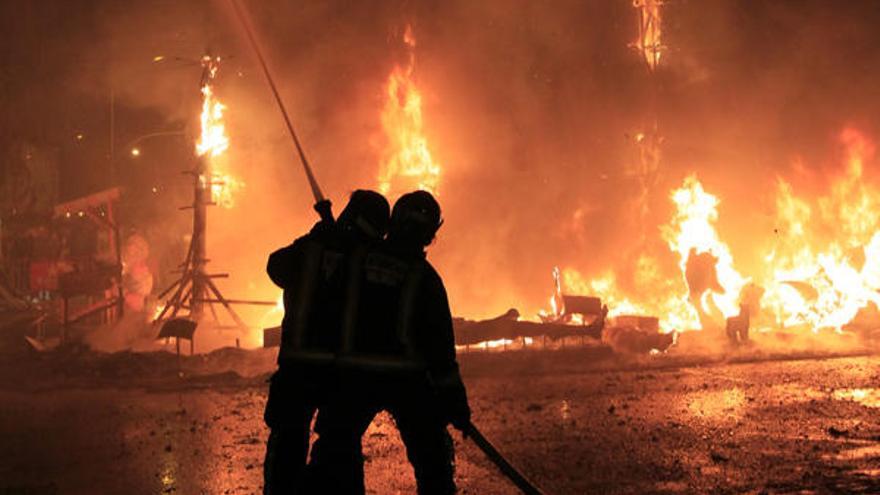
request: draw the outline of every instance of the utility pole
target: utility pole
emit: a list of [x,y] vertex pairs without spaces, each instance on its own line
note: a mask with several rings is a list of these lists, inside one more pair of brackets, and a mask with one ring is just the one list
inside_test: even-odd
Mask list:
[[213,274],[207,273],[207,207],[212,204],[212,186],[219,184],[214,181],[211,164],[212,157],[224,153],[228,144],[225,134],[211,120],[221,118],[223,105],[213,99],[213,81],[219,68],[220,58],[207,55],[201,58],[202,70],[200,89],[203,95],[202,118],[202,135],[196,147],[198,155],[193,169],[186,172],[193,177],[193,203],[181,209],[193,209],[192,233],[187,254],[181,266],[181,276],[159,295],[160,300],[170,295],[154,320],[154,324],[177,317],[181,310],[188,310],[188,319],[197,323],[203,320],[206,305],[216,322],[220,323],[214,304],[222,305],[234,322],[236,328],[244,330],[248,327],[231,306],[235,304],[274,306],[275,302],[265,301],[233,300],[225,298],[212,280],[216,278],[227,278],[228,273]]
[[663,138],[659,130],[657,103],[659,84],[656,72],[660,65],[662,54],[666,51],[662,41],[662,7],[665,0],[633,0],[633,5],[638,11],[638,39],[630,45],[644,62],[649,78],[647,111],[642,130],[635,135],[635,143],[638,149],[637,163],[633,172],[639,180],[640,192],[638,201],[642,239],[646,239],[647,217],[650,211],[650,194],[657,182],[662,153],[661,145]]

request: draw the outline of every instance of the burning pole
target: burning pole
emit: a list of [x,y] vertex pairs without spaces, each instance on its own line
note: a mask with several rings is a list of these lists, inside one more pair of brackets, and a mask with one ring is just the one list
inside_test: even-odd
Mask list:
[[193,209],[193,228],[187,256],[181,266],[181,277],[159,295],[160,299],[172,294],[153,322],[161,322],[167,316],[173,320],[182,309],[186,309],[190,320],[197,322],[203,319],[206,303],[215,320],[219,320],[213,304],[222,304],[239,329],[246,329],[247,325],[232,308],[231,304],[262,305],[274,306],[274,302],[264,301],[232,300],[224,297],[212,279],[228,277],[228,274],[207,274],[207,207],[224,198],[235,179],[218,174],[213,165],[213,160],[222,155],[228,148],[229,143],[222,118],[225,107],[214,95],[213,82],[219,68],[220,58],[206,55],[201,58],[202,72],[200,87],[202,95],[201,134],[196,146],[197,159],[193,169],[187,172],[193,176],[193,203],[181,209]]
[[206,266],[207,262],[207,206],[212,203],[213,171],[211,165],[212,158],[221,154],[228,148],[228,142],[221,119],[225,106],[214,98],[213,89],[213,82],[219,68],[219,58],[206,55],[200,60],[203,68],[200,85],[203,101],[200,119],[202,134],[196,146],[198,156],[193,174],[194,185],[193,204],[193,229],[191,241],[192,285],[192,293],[190,313],[192,319],[198,321],[203,317],[204,303],[208,295]]

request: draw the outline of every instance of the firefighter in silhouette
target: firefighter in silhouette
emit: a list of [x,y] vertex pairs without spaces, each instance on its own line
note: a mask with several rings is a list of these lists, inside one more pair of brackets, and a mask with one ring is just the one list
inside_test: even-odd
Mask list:
[[332,395],[335,385],[333,365],[340,340],[340,321],[347,255],[354,249],[379,242],[387,231],[390,209],[387,200],[377,192],[357,189],[351,196],[348,204],[334,223],[328,201],[315,205],[322,218],[309,233],[271,254],[267,266],[267,272],[274,283],[282,288],[285,312],[282,324],[282,340],[278,358],[278,369],[271,379],[264,419],[270,430],[264,466],[264,494],[301,493],[309,444],[311,420],[316,410]]
[[419,495],[455,493],[452,439],[447,430],[447,424],[465,432],[470,422],[470,410],[456,359],[452,321],[446,293],[441,278],[425,258],[425,250],[442,224],[439,205],[430,193],[418,191],[403,195],[394,205],[387,240],[374,248],[357,252],[352,256],[343,319],[343,341],[338,363],[343,389],[339,400],[320,410],[316,425],[317,439],[313,447],[310,468],[313,484],[312,493],[363,494],[364,488],[361,437],[377,413],[385,409],[394,418],[414,470]]

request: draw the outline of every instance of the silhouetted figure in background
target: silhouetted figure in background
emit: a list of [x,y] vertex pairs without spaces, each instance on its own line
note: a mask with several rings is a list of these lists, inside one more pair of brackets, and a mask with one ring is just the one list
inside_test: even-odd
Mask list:
[[446,293],[441,278],[425,258],[425,247],[430,244],[442,223],[439,205],[428,192],[418,191],[402,196],[394,206],[387,240],[374,248],[353,254],[343,319],[343,339],[339,362],[344,391],[339,400],[320,410],[316,426],[318,437],[312,450],[310,473],[315,484],[312,493],[364,494],[363,465],[360,439],[377,413],[385,409],[393,416],[413,466],[419,494],[449,494],[455,492],[452,440],[447,430],[448,423],[463,431],[469,426],[470,410],[456,360],[452,320]]
[[705,298],[706,304],[702,303],[707,293],[724,294],[724,289],[719,282],[716,266],[718,262],[718,258],[708,251],[699,252],[694,248],[690,248],[685,267],[685,276],[689,292],[689,299],[692,305],[697,311],[702,328],[712,328],[716,327],[721,316],[720,312],[713,302],[711,297]]
[[750,317],[750,309],[748,304],[740,303],[739,315],[727,318],[726,323],[726,332],[731,344],[735,346],[747,344],[749,341]]
[[695,248],[691,248],[688,254],[686,265],[685,274],[689,289],[694,298],[699,299],[706,291],[710,291],[723,294],[724,290],[719,281],[716,266],[718,262],[718,258],[708,251],[698,252]]
[[349,253],[360,246],[375,244],[384,237],[389,221],[389,204],[383,196],[373,191],[357,190],[351,196],[348,204],[335,223],[329,211],[329,202],[315,206],[323,218],[309,233],[297,239],[290,245],[271,254],[268,261],[267,272],[274,283],[283,289],[285,313],[282,325],[282,341],[278,359],[278,371],[272,376],[264,419],[270,430],[264,466],[264,494],[301,493],[309,444],[311,420],[316,410],[336,392],[334,362],[339,346],[343,291],[347,278],[344,274]]

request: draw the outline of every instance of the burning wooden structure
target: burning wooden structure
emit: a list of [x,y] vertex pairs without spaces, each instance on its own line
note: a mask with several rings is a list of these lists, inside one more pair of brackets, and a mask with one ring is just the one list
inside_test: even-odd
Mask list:
[[[201,61],[203,69],[200,86],[202,95],[202,109],[200,117],[201,135],[196,145],[196,158],[194,168],[186,172],[193,180],[193,204],[180,208],[192,210],[192,232],[186,256],[180,267],[180,277],[158,295],[161,300],[170,295],[154,318],[154,324],[166,322],[165,326],[179,324],[179,312],[185,311],[188,319],[196,323],[203,319],[205,306],[209,309],[215,322],[219,323],[219,316],[214,306],[218,304],[223,307],[234,322],[234,329],[247,330],[248,326],[233,308],[232,304],[245,304],[275,306],[274,302],[235,300],[226,299],[212,279],[229,277],[227,273],[213,274],[207,272],[207,206],[231,201],[228,188],[234,185],[234,179],[218,173],[213,166],[214,160],[227,150],[229,143],[223,120],[223,113],[226,107],[217,98],[214,92],[214,80],[219,69],[220,57],[205,55]],[[171,331],[163,327],[158,338]],[[192,344],[192,331],[188,337]]]

